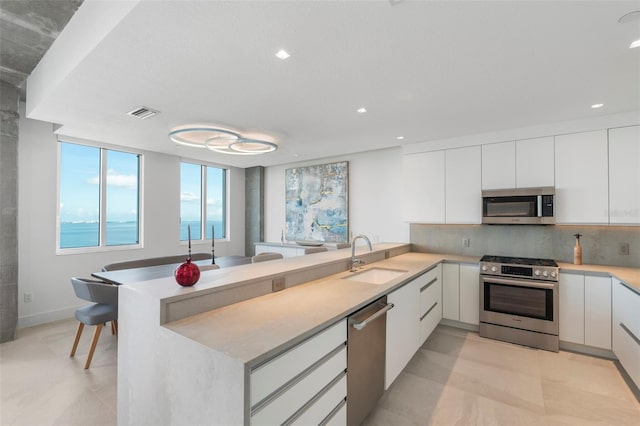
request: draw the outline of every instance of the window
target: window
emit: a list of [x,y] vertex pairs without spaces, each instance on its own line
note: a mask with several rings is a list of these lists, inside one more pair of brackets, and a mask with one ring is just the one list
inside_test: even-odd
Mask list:
[[65,142],[60,142],[59,226],[58,249],[95,248],[115,246],[136,245],[140,243],[139,197],[140,155]]
[[188,240],[188,227],[191,227],[191,240],[212,239],[212,229],[215,229],[215,239],[226,238],[226,170],[219,168],[204,165],[182,162],[180,170],[181,180],[180,209],[181,213],[180,228],[180,241]]

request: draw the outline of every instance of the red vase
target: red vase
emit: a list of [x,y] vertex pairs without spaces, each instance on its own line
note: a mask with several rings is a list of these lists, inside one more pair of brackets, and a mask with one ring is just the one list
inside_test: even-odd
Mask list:
[[196,264],[191,262],[191,258],[189,256],[185,262],[178,266],[174,272],[174,276],[178,284],[182,286],[191,286],[197,283],[200,276],[200,272],[199,268]]

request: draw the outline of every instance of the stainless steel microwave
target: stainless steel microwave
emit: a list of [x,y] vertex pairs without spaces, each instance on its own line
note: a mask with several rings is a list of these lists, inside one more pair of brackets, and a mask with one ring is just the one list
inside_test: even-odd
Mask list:
[[539,187],[537,188],[526,188],[491,190],[482,191],[482,206],[483,216],[482,223],[487,224],[539,224],[544,225],[555,224],[555,188],[551,187]]

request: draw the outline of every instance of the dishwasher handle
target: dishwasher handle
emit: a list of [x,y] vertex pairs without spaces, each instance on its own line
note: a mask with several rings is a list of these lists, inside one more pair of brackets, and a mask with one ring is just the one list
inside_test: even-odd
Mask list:
[[361,330],[367,326],[371,322],[381,316],[394,307],[394,303],[390,303],[386,304],[381,304],[383,307],[362,321],[352,324],[355,329]]

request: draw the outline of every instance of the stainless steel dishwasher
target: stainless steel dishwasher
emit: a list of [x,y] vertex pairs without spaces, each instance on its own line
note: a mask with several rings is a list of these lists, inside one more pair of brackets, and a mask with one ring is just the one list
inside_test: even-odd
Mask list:
[[393,308],[393,304],[387,304],[387,297],[384,296],[348,317],[347,364],[347,426],[354,426],[360,425],[376,404],[384,392],[386,337],[386,312]]

